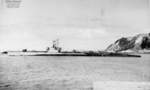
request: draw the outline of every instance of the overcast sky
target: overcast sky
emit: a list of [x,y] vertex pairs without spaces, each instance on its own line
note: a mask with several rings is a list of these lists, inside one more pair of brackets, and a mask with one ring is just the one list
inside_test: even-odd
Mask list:
[[150,9],[148,0],[22,0],[20,8],[6,8],[6,4],[1,0],[0,13],[0,50],[19,50],[24,48],[31,49],[45,49],[46,47],[51,45],[51,41],[58,38],[60,39],[60,44],[63,48],[68,49],[105,49],[108,45],[112,43],[117,39],[121,37],[131,36],[140,33],[150,33],[150,16],[149,9]]

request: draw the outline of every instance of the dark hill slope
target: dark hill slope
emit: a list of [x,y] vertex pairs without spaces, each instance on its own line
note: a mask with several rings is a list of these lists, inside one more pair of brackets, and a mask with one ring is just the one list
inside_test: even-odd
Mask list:
[[106,51],[115,52],[123,51],[128,50],[138,51],[141,50],[146,50],[144,49],[150,50],[150,33],[146,34],[139,34],[135,36],[131,37],[123,37],[119,39],[112,44],[107,47]]

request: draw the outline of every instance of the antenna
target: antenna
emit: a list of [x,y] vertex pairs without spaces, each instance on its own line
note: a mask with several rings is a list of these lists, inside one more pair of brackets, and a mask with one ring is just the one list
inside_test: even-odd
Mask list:
[[59,47],[59,39],[56,39],[56,46]]

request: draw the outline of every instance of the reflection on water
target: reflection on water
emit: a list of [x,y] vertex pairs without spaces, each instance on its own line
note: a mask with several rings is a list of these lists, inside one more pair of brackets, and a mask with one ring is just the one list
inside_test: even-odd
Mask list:
[[149,71],[150,65],[150,55],[142,55],[142,57],[140,58],[115,57],[65,57],[61,56],[59,57],[51,56],[53,57],[47,56],[49,57],[41,56],[8,56],[1,56],[0,59],[0,89],[7,90],[52,90],[50,89],[59,90],[70,90],[74,89],[79,90],[92,90],[92,83],[98,81],[146,81],[150,81],[150,69]]

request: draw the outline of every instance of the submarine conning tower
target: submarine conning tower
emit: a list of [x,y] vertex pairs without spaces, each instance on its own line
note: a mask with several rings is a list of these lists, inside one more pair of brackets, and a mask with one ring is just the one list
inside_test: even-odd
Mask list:
[[49,47],[47,48],[47,52],[56,52],[60,53],[62,49],[63,48],[59,47],[59,39],[54,40],[52,41],[52,45],[49,49]]

